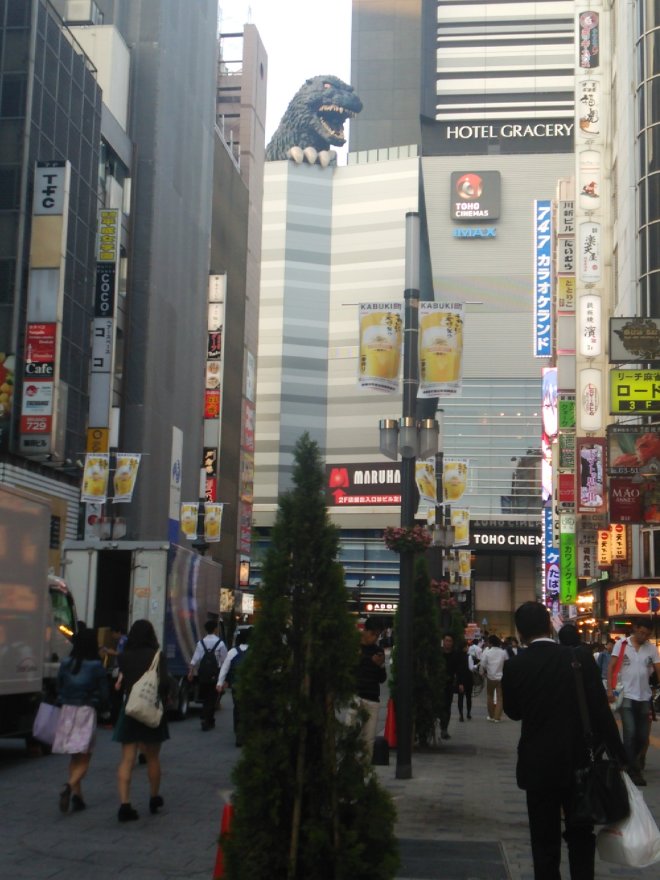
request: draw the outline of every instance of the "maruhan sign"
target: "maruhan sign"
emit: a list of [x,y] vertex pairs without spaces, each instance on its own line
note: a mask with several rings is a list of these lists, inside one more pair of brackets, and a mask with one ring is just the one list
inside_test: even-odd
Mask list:
[[536,122],[534,123],[502,123],[471,125],[447,125],[445,129],[446,140],[504,139],[551,138],[564,138],[572,135],[574,123],[544,122]]

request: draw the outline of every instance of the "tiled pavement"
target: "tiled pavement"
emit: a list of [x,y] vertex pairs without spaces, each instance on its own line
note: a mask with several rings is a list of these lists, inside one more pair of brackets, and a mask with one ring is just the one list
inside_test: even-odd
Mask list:
[[[57,808],[57,794],[65,779],[66,757],[29,757],[18,741],[0,741],[0,810],[3,842],[0,848],[0,877],[24,880],[211,880],[222,808],[230,791],[230,773],[237,754],[231,733],[231,704],[228,698],[214,731],[201,733],[197,717],[171,725],[172,738],[163,748],[163,793],[167,804],[159,816],[149,816],[145,768],[135,768],[132,800],[142,815],[138,822],[119,825],[116,818],[117,803],[115,773],[120,750],[108,730],[99,730],[98,745],[84,789],[89,808],[80,814],[61,815]],[[472,720],[459,724],[455,710],[450,728],[451,738],[432,750],[413,752],[411,780],[395,779],[396,753],[391,753],[389,766],[378,767],[379,777],[392,794],[398,811],[397,834],[401,843],[402,864],[400,880],[532,880],[524,797],[514,783],[514,763],[519,724],[507,720],[498,725],[486,723],[485,694],[475,701]],[[660,721],[655,727],[646,773],[649,783],[644,796],[660,821]],[[597,878],[655,880],[660,874],[660,866],[638,871],[597,862]]]

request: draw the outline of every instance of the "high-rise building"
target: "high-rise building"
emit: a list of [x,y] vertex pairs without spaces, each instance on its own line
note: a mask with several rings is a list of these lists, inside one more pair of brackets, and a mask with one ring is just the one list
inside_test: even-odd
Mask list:
[[[53,541],[84,539],[90,546],[88,623],[107,624],[114,606],[115,619],[126,619],[130,583],[141,566],[130,561],[136,547],[186,543],[179,521],[180,501],[228,501],[222,542],[198,548],[224,563],[225,587],[237,586],[241,556],[249,553],[253,422],[254,383],[259,275],[261,177],[267,60],[255,29],[246,25],[231,104],[240,109],[240,152],[221,123],[219,88],[228,71],[219,64],[217,0],[200,0],[189,6],[174,0],[8,0],[0,5],[0,120],[7,137],[0,146],[0,189],[0,387],[0,431],[0,480],[30,489],[48,498],[56,525]],[[111,469],[118,451],[142,455],[131,503],[105,503],[79,505],[85,453],[110,453]],[[211,404],[208,378],[219,384],[224,336],[226,368]],[[124,604],[113,606],[113,590]]]
[[[470,474],[463,503],[470,511],[473,594],[458,593],[480,624],[485,618],[490,628],[512,631],[512,612],[519,602],[534,595],[541,582],[541,368],[550,364],[551,351],[533,350],[533,207],[535,200],[553,201],[559,180],[572,178],[574,167],[574,3],[485,4],[354,0],[351,84],[363,102],[364,110],[352,121],[348,168],[334,169],[332,186],[317,169],[266,166],[264,256],[262,267],[262,326],[258,393],[256,523],[266,533],[279,491],[287,486],[292,444],[306,426],[326,454],[329,480],[366,480],[360,501],[333,500],[332,484],[328,488],[332,516],[342,529],[342,553],[348,582],[366,612],[397,601],[398,558],[382,546],[382,529],[397,522],[396,471],[378,453],[378,419],[401,416],[400,397],[357,390],[356,303],[403,299],[403,220],[408,209],[421,212],[422,299],[466,304],[462,393],[436,402],[444,411],[444,455],[470,460]],[[301,221],[313,197],[314,227]],[[368,490],[371,480],[382,481],[380,493]],[[464,179],[477,182],[470,192],[459,186]],[[404,195],[398,187],[405,179],[410,184]],[[478,203],[493,197],[488,210]],[[281,268],[281,253],[292,255]],[[281,342],[272,334],[280,326]]]
[[[495,120],[516,123],[545,119],[573,122],[573,89],[574,0],[545,0],[512,4],[496,0],[483,3],[413,0],[401,4],[394,0],[353,0],[352,84],[364,102],[364,112],[351,124],[351,150],[360,151],[422,142],[424,130],[430,134],[433,121],[492,124]],[[464,152],[471,152],[470,144],[463,144]]]

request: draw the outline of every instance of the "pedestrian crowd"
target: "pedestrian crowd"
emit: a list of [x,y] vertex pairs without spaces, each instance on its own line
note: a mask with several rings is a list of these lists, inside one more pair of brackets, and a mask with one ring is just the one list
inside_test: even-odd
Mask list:
[[[440,645],[445,671],[444,699],[439,721],[441,739],[448,740],[453,698],[457,695],[459,721],[471,720],[473,691],[485,683],[488,722],[500,724],[504,715],[521,723],[516,778],[526,795],[535,880],[558,880],[562,837],[567,842],[571,880],[593,880],[596,842],[593,825],[574,821],[577,771],[588,763],[590,754],[605,754],[639,786],[647,785],[643,774],[654,712],[652,690],[660,674],[660,653],[651,638],[650,620],[634,620],[629,636],[595,645],[584,645],[575,626],[566,623],[554,639],[548,609],[539,602],[526,602],[516,611],[515,622],[520,639],[489,634],[456,644],[456,635],[446,632]],[[82,783],[92,761],[98,717],[113,717],[113,740],[122,746],[117,775],[119,797],[118,820],[126,823],[140,818],[131,801],[132,774],[137,760],[146,764],[149,790],[148,809],[154,815],[162,808],[160,747],[169,737],[165,706],[169,687],[167,664],[151,622],[137,619],[126,636],[116,630],[114,648],[99,649],[95,632],[81,625],[73,640],[71,655],[62,661],[58,675],[59,713],[52,750],[69,756],[68,779],[58,797],[61,812],[85,810]],[[215,621],[209,621],[190,658],[188,680],[198,688],[202,731],[213,730],[218,702],[228,687],[233,687],[235,745],[241,746],[240,705],[234,686],[249,645],[250,628],[240,628],[233,648],[228,650]],[[373,618],[364,621],[356,663],[356,692],[353,719],[360,719],[366,759],[371,759],[377,734],[381,686],[387,679],[384,647],[392,645],[392,636]],[[590,740],[585,736],[584,711],[590,725]],[[141,713],[140,701],[149,703],[147,715]],[[621,736],[613,710],[620,714]]]

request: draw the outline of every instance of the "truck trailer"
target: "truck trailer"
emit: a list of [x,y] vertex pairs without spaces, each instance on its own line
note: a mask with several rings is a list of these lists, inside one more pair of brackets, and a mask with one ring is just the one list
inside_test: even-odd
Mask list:
[[0,483],[0,736],[30,738],[35,713],[42,698],[54,696],[56,675],[61,659],[69,653],[77,622],[72,596],[64,580],[49,573],[50,505],[35,494]]
[[220,564],[189,549],[170,542],[104,541],[94,539],[86,541],[65,541],[63,547],[64,577],[71,590],[81,618],[101,631],[107,627],[127,631],[136,619],[150,619],[166,657],[171,681],[170,710],[180,718],[186,717],[194,690],[187,678],[190,660],[197,642],[205,634],[204,623],[211,618],[220,622],[220,600],[222,568]]

